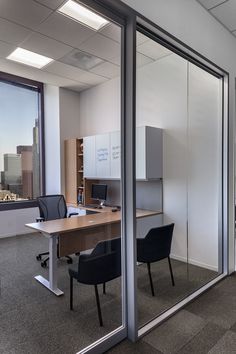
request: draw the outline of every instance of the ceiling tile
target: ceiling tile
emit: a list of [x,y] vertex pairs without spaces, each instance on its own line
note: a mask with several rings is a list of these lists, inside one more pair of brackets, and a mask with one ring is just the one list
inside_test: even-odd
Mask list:
[[84,87],[83,83],[76,82],[75,80],[71,80],[67,78],[60,76],[54,75],[50,73],[24,65],[18,64],[20,63],[15,63],[6,59],[0,59],[0,71],[2,71],[34,80],[35,80],[48,84],[49,84],[61,87],[80,87],[81,85]]
[[[0,41],[0,56],[1,58],[5,58],[15,50],[16,48],[15,46],[4,42]],[[1,68],[0,71],[2,71]]]
[[101,34],[119,43],[121,42],[121,29],[118,25],[112,24],[110,24],[102,28],[99,32]]
[[43,5],[48,7],[49,8],[54,10],[58,8],[64,1],[65,3],[65,0],[33,0]]
[[37,31],[47,36],[51,37],[68,45],[78,48],[80,44],[95,34],[95,32],[89,28],[78,23],[78,22],[74,21],[63,15],[56,13],[53,14],[37,28]]
[[140,53],[137,53],[137,67],[141,67],[152,62],[154,62],[154,60]]
[[138,46],[145,42],[149,40],[149,38],[141,33],[137,31],[136,34],[137,46]]
[[105,62],[103,63],[98,65],[89,71],[94,73],[108,78],[112,78],[116,77],[120,75],[120,67],[111,63],[107,62]]
[[168,49],[158,43],[151,40],[149,40],[138,46],[137,50],[138,52],[147,56],[154,60],[155,60],[172,53]]
[[110,39],[99,34],[97,34],[92,37],[80,45],[79,48],[80,49],[86,52],[109,61],[110,59],[115,58],[119,56],[121,52],[120,48],[120,44]]
[[26,39],[29,34],[31,33],[31,30],[29,30],[19,25],[17,25],[9,21],[0,18],[0,40],[2,40],[9,43],[17,45],[25,39]]
[[62,63],[64,63],[81,69],[87,71],[100,64],[104,61],[103,60],[99,58],[85,52],[81,51],[77,49],[73,49],[73,50],[66,54],[65,56],[61,57],[59,61]]
[[230,0],[220,5],[213,9],[209,11],[222,23],[231,31],[236,30],[236,1],[234,0]]
[[21,47],[26,49],[54,59],[56,59],[60,58],[69,52],[73,50],[73,48],[55,40],[45,36],[38,33],[34,33],[21,44]]
[[54,62],[43,69],[46,71],[57,75],[60,75],[69,79],[75,80],[83,83],[88,84],[96,85],[106,81],[107,79],[101,76],[85,71],[82,70],[63,63],[58,62]]
[[121,56],[119,55],[120,56],[110,59],[109,61],[116,65],[120,66],[121,64]]
[[206,9],[210,9],[226,1],[224,0],[198,0]]
[[25,0],[0,0],[0,15],[1,17],[33,29],[37,26],[44,20],[47,18],[52,11],[44,6],[40,5],[40,4],[33,1]]

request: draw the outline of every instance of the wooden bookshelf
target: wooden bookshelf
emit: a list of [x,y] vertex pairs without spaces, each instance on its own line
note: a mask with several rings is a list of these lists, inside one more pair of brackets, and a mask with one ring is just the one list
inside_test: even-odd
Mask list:
[[64,144],[65,154],[65,196],[67,203],[78,205],[78,198],[81,194],[81,202],[83,205],[84,199],[84,181],[83,168],[84,164],[83,155],[83,139],[72,138],[72,139],[65,140]]

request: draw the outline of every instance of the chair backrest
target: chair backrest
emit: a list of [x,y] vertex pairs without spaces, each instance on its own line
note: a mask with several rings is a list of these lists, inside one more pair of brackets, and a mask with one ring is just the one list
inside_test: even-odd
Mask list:
[[41,196],[37,198],[38,205],[40,213],[40,217],[43,217],[45,221],[59,219],[68,217],[67,216],[67,208],[65,200],[63,195],[48,195],[44,196]]
[[102,241],[98,243],[93,251],[90,255],[82,255],[79,257],[78,272],[78,281],[82,283],[87,284],[94,285],[104,283],[121,276],[121,238],[116,238],[111,240]]
[[174,223],[167,225],[150,229],[145,238],[137,240],[137,260],[140,262],[154,262],[168,257],[170,253],[174,226]]

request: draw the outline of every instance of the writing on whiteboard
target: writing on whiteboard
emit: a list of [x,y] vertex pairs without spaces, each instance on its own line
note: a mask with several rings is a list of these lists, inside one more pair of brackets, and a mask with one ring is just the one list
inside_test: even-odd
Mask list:
[[101,148],[97,150],[97,159],[99,162],[103,161],[107,161],[108,159],[109,154],[108,149],[109,148]]
[[112,145],[112,150],[111,154],[112,160],[115,160],[120,159],[120,146],[118,145],[114,145],[113,147]]

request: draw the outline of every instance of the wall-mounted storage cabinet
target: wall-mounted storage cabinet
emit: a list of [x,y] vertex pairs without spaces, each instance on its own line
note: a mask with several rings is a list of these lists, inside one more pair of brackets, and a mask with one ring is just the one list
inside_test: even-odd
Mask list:
[[[80,139],[69,139],[65,141],[65,192],[67,203],[77,204],[79,194],[82,202],[87,198],[90,192],[86,195],[85,180],[108,179],[120,179],[121,158],[120,135],[119,131],[94,136],[90,136]],[[150,180],[162,178],[162,157],[163,151],[162,134],[162,130],[158,128],[145,126],[136,128],[136,176],[137,180]]]
[[[120,131],[110,133],[87,137],[84,138],[84,177],[89,178],[102,178],[113,179],[120,178],[121,153],[120,142]],[[162,130],[158,128],[145,126],[136,128],[136,178],[140,180],[157,179],[162,178],[162,156],[163,152],[162,143]]]

